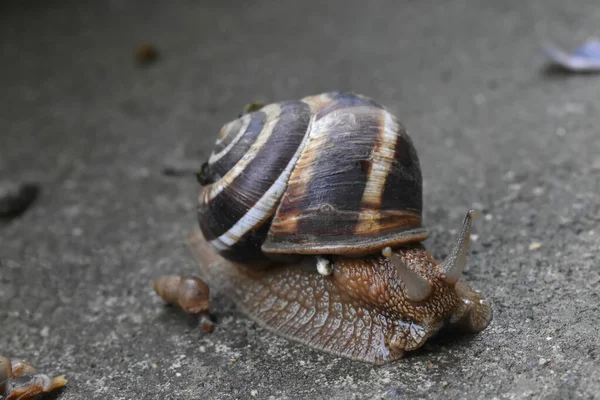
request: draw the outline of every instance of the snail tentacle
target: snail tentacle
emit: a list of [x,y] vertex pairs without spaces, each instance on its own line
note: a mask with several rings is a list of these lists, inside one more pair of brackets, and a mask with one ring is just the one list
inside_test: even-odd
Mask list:
[[466,257],[469,244],[470,235],[473,218],[476,216],[476,211],[471,209],[468,212],[464,220],[463,225],[460,231],[452,249],[449,255],[440,266],[440,272],[448,283],[455,284],[459,280],[461,275],[464,270],[466,263]]
[[431,293],[431,287],[429,281],[408,267],[403,261],[400,256],[392,251],[390,247],[387,247],[382,250],[382,255],[388,259],[394,266],[401,280],[404,282],[405,286],[406,297],[412,301],[421,301],[429,297]]

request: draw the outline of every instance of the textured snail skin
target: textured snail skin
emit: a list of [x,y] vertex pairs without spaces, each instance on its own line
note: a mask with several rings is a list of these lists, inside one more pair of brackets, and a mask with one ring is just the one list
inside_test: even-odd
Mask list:
[[437,261],[418,243],[393,249],[411,269],[427,279],[432,289],[429,297],[419,302],[412,302],[406,298],[402,281],[398,279],[395,268],[382,255],[360,258],[334,257],[333,274],[324,277],[316,272],[314,257],[305,257],[300,263],[276,265],[258,268],[232,262],[217,255],[198,229],[189,235],[189,245],[211,286],[221,291],[233,300],[242,311],[260,324],[280,335],[321,351],[363,362],[382,364],[401,358],[406,352],[420,347],[447,322],[475,332],[485,329],[492,319],[492,310],[488,302],[461,280],[456,285],[447,283],[439,274]]

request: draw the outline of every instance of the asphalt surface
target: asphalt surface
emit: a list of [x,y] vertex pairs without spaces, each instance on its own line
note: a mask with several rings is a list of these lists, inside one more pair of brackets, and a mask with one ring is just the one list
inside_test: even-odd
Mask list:
[[[0,6],[0,173],[3,180],[40,182],[41,190],[35,203],[20,217],[0,224],[0,354],[30,360],[46,373],[64,374],[70,383],[56,399],[380,399],[522,399],[600,398],[599,326],[600,192],[600,75],[570,75],[548,67],[538,47],[546,38],[571,49],[598,32],[599,2],[550,0],[487,2],[472,0],[433,1],[253,2],[187,0],[171,2],[147,1],[4,1]],[[234,118],[247,102],[292,99],[331,90],[351,90],[374,98],[394,112],[408,129],[419,153],[424,179],[425,222],[432,233],[426,245],[438,257],[444,257],[469,206],[480,210],[466,273],[467,281],[491,299],[496,317],[479,336],[441,337],[410,357],[379,368],[314,352],[272,335],[243,316],[220,294],[213,299],[218,328],[210,335],[197,328],[194,319],[166,306],[153,294],[151,281],[162,274],[197,271],[183,240],[195,221],[195,204],[199,188],[193,177],[165,177],[163,165],[194,165],[205,159],[221,125]],[[161,57],[143,68],[134,62],[134,48],[144,42],[155,44]]]

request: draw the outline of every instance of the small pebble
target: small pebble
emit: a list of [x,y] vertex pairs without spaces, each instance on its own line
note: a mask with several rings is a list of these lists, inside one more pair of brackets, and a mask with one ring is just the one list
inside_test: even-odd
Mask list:
[[251,113],[259,110],[264,107],[265,104],[260,102],[256,102],[254,103],[250,103],[245,105],[242,111],[238,116],[240,119],[243,115]]
[[251,390],[250,394],[251,394],[252,397],[256,397],[258,395],[258,391],[256,390]]
[[529,245],[529,249],[530,251],[534,251],[540,249],[542,247],[542,243],[538,242],[534,242]]
[[206,333],[212,333],[214,330],[214,324],[210,318],[210,316],[206,314],[201,314],[200,317],[200,325],[202,330]]
[[485,209],[485,207],[483,203],[479,202],[475,202],[472,204],[472,208],[475,210],[481,210]]
[[479,93],[474,96],[474,101],[477,105],[481,105],[485,103],[486,101],[486,99],[484,95],[480,93]]
[[17,183],[5,181],[0,183],[0,218],[11,218],[19,216],[28,209],[38,196],[40,188],[38,184],[34,183]]
[[177,376],[175,377],[181,377],[182,376],[181,373],[177,372],[175,375]]
[[45,338],[49,336],[49,328],[47,325],[40,330],[40,336],[44,337]]
[[540,358],[538,361],[538,365],[542,366],[546,364],[547,363],[549,363],[547,362],[549,361],[544,358]]
[[536,196],[541,196],[544,192],[545,191],[543,187],[535,187],[533,190],[533,194]]
[[448,388],[450,385],[451,384],[447,381],[443,381],[442,384],[443,388]]
[[509,181],[514,179],[516,175],[514,171],[510,170],[512,171],[507,171],[504,176],[503,179]]

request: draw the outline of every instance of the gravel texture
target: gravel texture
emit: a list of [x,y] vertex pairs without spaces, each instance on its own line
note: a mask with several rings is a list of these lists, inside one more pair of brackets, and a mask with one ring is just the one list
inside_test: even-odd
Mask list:
[[[36,202],[21,217],[0,223],[0,354],[27,359],[47,373],[64,374],[70,383],[56,399],[446,399],[600,398],[599,326],[600,192],[600,75],[569,75],[547,67],[538,46],[546,38],[572,49],[597,31],[600,9],[597,0],[575,1],[549,0],[481,2],[477,0],[344,2],[290,1],[35,1],[8,0],[0,4],[0,179],[39,182],[42,189]],[[272,335],[238,313],[221,295],[213,299],[218,325],[213,334],[202,333],[193,318],[166,306],[152,293],[152,280],[165,273],[192,273],[197,270],[183,241],[195,221],[195,204],[199,188],[193,176],[164,176],[164,168],[203,162],[221,125],[234,118],[246,103],[297,98],[330,90],[352,90],[372,97],[390,108],[408,129],[419,152],[424,179],[425,221],[432,234],[426,244],[437,257],[444,257],[468,207],[480,210],[466,273],[468,281],[492,300],[496,318],[482,334],[466,337],[442,337],[406,359],[379,368],[314,352]],[[161,56],[141,66],[135,60],[135,48],[145,42],[153,44]]]

